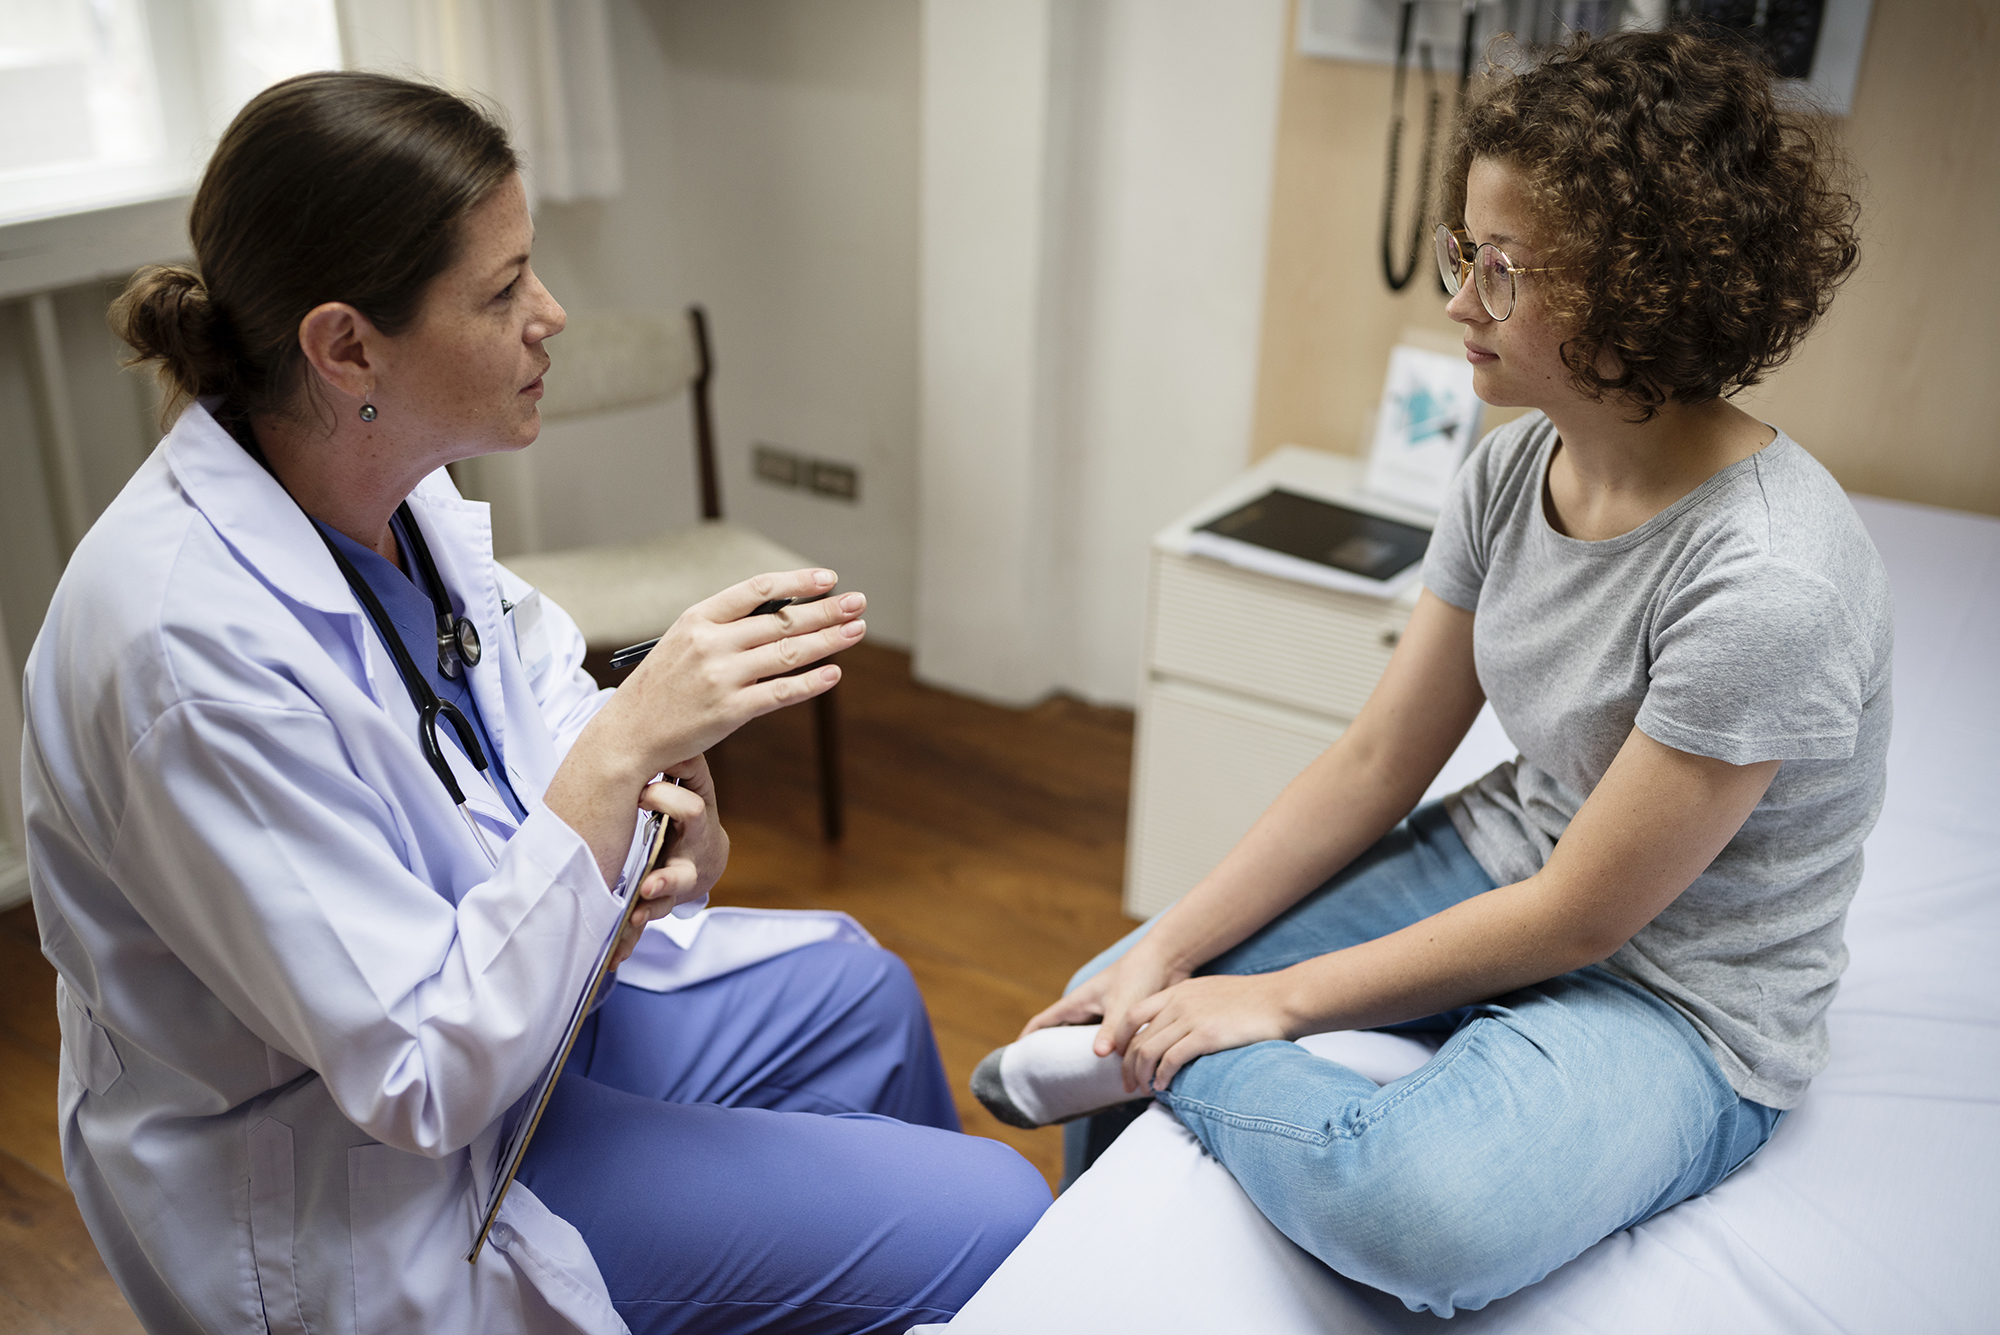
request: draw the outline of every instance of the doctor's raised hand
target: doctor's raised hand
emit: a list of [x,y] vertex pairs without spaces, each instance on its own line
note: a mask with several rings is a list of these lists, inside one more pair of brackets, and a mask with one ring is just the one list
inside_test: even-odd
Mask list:
[[[749,614],[768,599],[823,595],[838,578],[829,569],[762,574],[715,595],[685,612],[585,728],[549,787],[547,801],[598,850],[607,881],[615,881],[627,851],[631,810],[652,776],[692,761],[748,720],[824,693],[840,681],[836,664],[785,676],[856,643],[865,635],[865,595],[853,592],[757,617]],[[710,802],[703,813],[685,812],[711,834],[702,847],[726,857],[726,839],[717,850],[712,787],[705,788]],[[699,887],[676,893],[676,900],[699,898],[722,872],[721,863],[711,860],[702,866]],[[658,792],[645,806],[679,818],[682,810]],[[657,906],[663,883],[650,878],[640,897]],[[682,824],[677,849],[690,849],[693,826]],[[708,775],[704,762],[689,774]]]
[[[679,782],[646,785],[640,804],[674,821],[672,857],[642,882],[613,962],[621,965],[636,945],[636,931],[676,906],[706,897],[727,864],[728,839],[718,820],[713,782],[701,753],[749,719],[821,694],[839,682],[838,665],[798,670],[863,638],[866,597],[858,592],[820,598],[836,583],[835,571],[820,569],[761,575],[733,586],[687,610],[659,641],[579,738],[578,749],[550,786],[552,805],[559,798],[578,808],[589,801],[589,768],[601,764],[630,774],[663,772]],[[767,601],[788,598],[818,598],[761,617],[749,613]],[[607,822],[615,825],[618,781],[594,790],[614,794]]]
[[[308,515],[393,562],[399,558],[396,512],[423,479],[454,461],[528,446],[539,433],[539,402],[551,360],[543,344],[564,330],[565,313],[532,269],[534,228],[520,176],[511,172],[463,217],[455,262],[431,280],[414,310],[401,322],[372,318],[352,301],[323,301],[304,315],[297,332],[304,381],[297,394],[323,412],[303,412],[296,400],[249,413],[249,429],[274,475]],[[762,575],[726,590],[683,614],[633,677],[582,730],[548,786],[545,803],[589,844],[608,883],[616,883],[630,850],[633,813],[651,776],[698,755],[748,719],[827,690],[839,679],[836,666],[802,680],[759,681],[849,646],[864,634],[859,593],[746,622],[749,612],[767,598],[812,596],[833,586],[834,572],[808,570]]]
[[[646,923],[714,887],[730,854],[704,752],[747,720],[827,691],[841,674],[823,659],[863,637],[866,600],[823,569],[768,572],[685,611],[618,690],[598,689],[574,621],[493,556],[488,508],[459,496],[445,465],[534,443],[549,350],[566,317],[532,265],[535,229],[517,153],[484,110],[437,87],[347,71],[298,76],[258,93],[223,134],[189,211],[193,265],[142,268],[110,312],[114,329],[161,378],[167,435],[74,550],[26,664],[23,764],[27,859],[42,944],[61,981],[64,1171],[112,1275],[148,1329],[479,1332],[897,1329],[950,1318],[1030,1227],[1050,1200],[1039,1174],[999,1142],[964,1137],[910,971],[842,915],[733,911],[694,923],[623,969],[584,1019],[485,1246],[466,1259],[507,1143],[614,931],[622,964]],[[673,819],[665,863],[645,875],[642,810]]]

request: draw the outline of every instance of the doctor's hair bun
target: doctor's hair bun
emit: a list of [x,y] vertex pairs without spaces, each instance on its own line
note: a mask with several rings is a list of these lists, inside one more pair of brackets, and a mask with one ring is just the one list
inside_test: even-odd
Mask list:
[[1674,24],[1661,31],[1624,31],[1599,40],[1580,33],[1534,68],[1499,72],[1487,90],[1462,113],[1445,170],[1445,218],[1463,226],[1468,170],[1476,157],[1507,163],[1525,186],[1536,235],[1520,244],[1516,264],[1563,267],[1528,280],[1568,335],[1561,349],[1574,388],[1590,398],[1622,402],[1637,422],[1651,419],[1665,402],[1700,405],[1759,383],[1802,343],[1858,260],[1857,207],[1829,117],[1781,99],[1768,60],[1740,38],[1708,25]]
[[133,364],[157,362],[166,391],[163,427],[194,397],[218,396],[211,411],[226,424],[267,413],[331,423],[318,377],[310,373],[298,340],[305,315],[327,303],[345,303],[385,335],[398,335],[414,321],[431,281],[455,261],[462,220],[521,167],[498,119],[478,105],[431,84],[367,72],[333,71],[301,75],[274,84],[250,100],[226,129],[204,173],[188,216],[195,266],[155,266],[137,272],[111,311],[112,328],[134,348]]
[[128,367],[154,362],[169,404],[178,405],[203,394],[227,394],[228,359],[217,346],[215,314],[199,275],[183,265],[159,265],[140,268],[110,308],[108,320],[114,332],[130,346],[134,353],[124,364]]

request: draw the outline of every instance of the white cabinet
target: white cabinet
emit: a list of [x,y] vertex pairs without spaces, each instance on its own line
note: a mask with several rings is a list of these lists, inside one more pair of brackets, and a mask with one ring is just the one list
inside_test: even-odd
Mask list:
[[[1286,784],[1342,732],[1368,698],[1416,604],[1417,585],[1393,600],[1322,589],[1188,554],[1189,532],[1275,486],[1336,502],[1352,498],[1364,468],[1360,460],[1289,447],[1278,452],[1153,538],[1143,678],[1140,684],[1124,897],[1126,913],[1147,918],[1176,901],[1224,856]],[[1429,528],[1428,516],[1370,500],[1368,509]]]

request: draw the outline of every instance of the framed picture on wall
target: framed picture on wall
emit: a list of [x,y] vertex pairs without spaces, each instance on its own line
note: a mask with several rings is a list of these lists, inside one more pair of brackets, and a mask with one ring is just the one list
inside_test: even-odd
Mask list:
[[1478,434],[1484,406],[1473,390],[1473,369],[1463,356],[1451,356],[1402,343],[1392,349],[1383,395],[1378,409],[1363,488],[1368,493],[1433,514],[1441,508],[1449,482]]

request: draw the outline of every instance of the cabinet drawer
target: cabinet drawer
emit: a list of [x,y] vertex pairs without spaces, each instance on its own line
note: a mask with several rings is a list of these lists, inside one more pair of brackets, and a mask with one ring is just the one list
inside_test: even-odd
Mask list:
[[1154,550],[1147,634],[1149,670],[1343,719],[1353,718],[1372,691],[1414,606],[1414,592],[1394,601],[1320,589],[1211,561]]
[[1281,708],[1185,682],[1153,679],[1143,687],[1138,714],[1124,907],[1128,915],[1143,919],[1166,908],[1192,888],[1230,850],[1283,788],[1344,731],[1340,720]]

